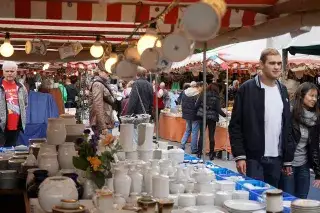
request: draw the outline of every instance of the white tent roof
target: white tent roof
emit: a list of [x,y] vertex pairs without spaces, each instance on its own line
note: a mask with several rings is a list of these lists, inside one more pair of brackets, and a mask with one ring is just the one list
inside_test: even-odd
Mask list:
[[292,38],[292,37],[290,33],[272,38],[273,43],[276,49],[285,49],[292,46],[300,46],[298,47],[307,46],[320,45],[320,27],[312,27],[311,31]]
[[[220,47],[213,50],[207,51],[207,58],[214,55],[218,55],[223,59],[229,61],[257,62],[258,62],[260,57],[260,53],[266,48],[274,48],[279,50],[280,54],[282,54],[281,50],[290,46],[301,46],[320,45],[320,27],[313,27],[310,32],[303,34],[293,38],[291,37],[290,33],[281,36],[265,39],[256,40],[245,42],[238,43]],[[203,58],[203,53],[197,53],[199,54],[194,54],[184,60],[180,62],[173,63],[172,67],[173,69],[178,68],[185,66],[190,63],[202,62]],[[319,60],[320,62],[320,57],[311,55],[305,55],[297,54],[294,56],[289,54],[289,60]]]

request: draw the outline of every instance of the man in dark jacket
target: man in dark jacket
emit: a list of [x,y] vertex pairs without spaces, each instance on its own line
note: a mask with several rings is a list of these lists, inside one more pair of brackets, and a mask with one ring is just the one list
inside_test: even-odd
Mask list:
[[76,103],[76,98],[78,95],[78,91],[74,84],[72,83],[70,78],[66,78],[65,85],[65,86],[67,93],[67,101],[65,105],[66,108],[75,108],[77,106]]
[[142,67],[138,67],[137,74],[137,79],[133,85],[132,88],[128,104],[127,111],[127,115],[136,114],[147,114],[151,115],[152,114],[153,94],[153,88],[151,83],[147,81],[146,77],[147,71]]
[[292,140],[288,140],[291,126],[289,102],[287,88],[277,80],[281,74],[281,57],[278,51],[274,49],[266,49],[261,53],[260,62],[262,73],[254,78],[244,83],[240,88],[236,96],[229,128],[230,141],[233,155],[236,162],[238,171],[252,178],[264,181],[275,187],[278,187],[282,166],[287,173],[291,173],[291,162],[293,159],[294,146]]
[[183,137],[181,140],[181,148],[185,150],[185,145],[187,141],[191,134],[191,153],[193,154],[197,154],[197,144],[199,131],[200,123],[200,118],[197,117],[197,112],[195,104],[199,96],[200,92],[198,88],[197,87],[197,83],[195,82],[191,82],[190,87],[184,91],[183,92],[181,100],[182,110],[182,118],[186,120],[186,129]]

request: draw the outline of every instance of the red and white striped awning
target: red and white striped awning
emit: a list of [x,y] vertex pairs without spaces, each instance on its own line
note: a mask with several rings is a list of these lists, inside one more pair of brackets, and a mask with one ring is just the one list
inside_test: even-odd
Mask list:
[[[147,21],[161,13],[172,0],[147,0],[149,1],[125,0],[120,1],[115,0],[107,2],[119,2],[114,4],[105,4],[90,0],[86,2],[79,0],[68,1],[60,0],[53,1],[45,0],[1,0],[0,15],[0,29],[15,29],[11,36],[13,40],[26,40],[36,38],[46,39],[52,42],[65,42],[69,41],[94,42],[95,38],[91,36],[61,36],[62,32],[65,34],[71,31],[76,32],[92,32],[93,35],[97,34],[104,35],[109,42],[118,43],[124,40],[128,35],[135,28],[135,24]],[[263,14],[241,9],[230,9],[229,7],[222,21],[222,28],[231,28],[256,25],[267,21],[267,16]],[[165,15],[163,22],[159,23],[159,31],[165,34],[172,32],[173,26],[182,15],[185,7],[190,4],[199,0],[181,0],[178,6]],[[239,6],[264,8],[275,4],[278,0],[226,0],[227,4],[233,8]],[[58,35],[30,35],[30,32],[34,33],[41,30],[52,30],[56,31]],[[140,35],[135,35],[133,39],[138,39]],[[145,29],[143,29],[139,32],[144,33]],[[20,28],[22,32],[18,32]],[[101,0],[100,2],[106,2]]]
[[[30,0],[1,0],[0,17],[7,18],[38,19],[78,21],[128,22],[126,23],[142,22],[147,21],[156,16],[172,1],[170,0],[160,0],[138,1],[133,0],[119,1],[105,1],[108,2],[120,2],[122,3],[108,4],[104,4],[96,2],[70,1],[71,2],[66,1]],[[226,14],[222,23],[223,27],[232,27],[249,26],[266,21],[266,16],[258,13],[248,11],[233,9],[229,9]],[[229,6],[246,6],[265,7],[276,4],[277,0],[225,0]],[[183,9],[176,7],[165,16],[164,20],[164,24],[176,24],[177,20],[183,14]],[[199,0],[181,0],[180,3],[181,7],[185,7],[191,3],[197,2]]]

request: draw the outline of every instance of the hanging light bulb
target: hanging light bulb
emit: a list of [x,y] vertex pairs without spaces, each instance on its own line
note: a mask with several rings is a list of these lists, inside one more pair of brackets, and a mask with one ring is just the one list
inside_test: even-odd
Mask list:
[[104,50],[101,44],[100,40],[100,36],[98,36],[97,35],[96,40],[92,46],[91,46],[90,50],[90,54],[95,58],[99,58],[103,55],[104,51]]
[[149,26],[151,27],[147,29],[146,34],[142,36],[139,40],[137,44],[137,49],[139,54],[141,55],[146,49],[151,48],[155,46],[157,47],[161,47],[162,44],[157,35],[156,28],[156,23],[154,23]]
[[0,48],[0,52],[3,57],[9,57],[13,55],[14,51],[14,49],[10,42],[10,34],[7,32],[6,31],[4,43],[2,44]]
[[109,58],[106,60],[105,64],[105,68],[108,73],[112,73],[111,69],[114,64],[118,61],[118,57],[116,53],[115,52],[115,46],[112,46],[112,53],[111,53]]

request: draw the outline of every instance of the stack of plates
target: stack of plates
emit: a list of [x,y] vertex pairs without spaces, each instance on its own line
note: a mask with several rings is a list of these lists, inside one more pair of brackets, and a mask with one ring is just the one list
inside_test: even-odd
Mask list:
[[291,203],[291,212],[294,213],[319,213],[320,211],[320,201],[312,200],[297,199]]
[[251,213],[257,211],[266,209],[265,208],[265,204],[250,200],[228,200],[224,202],[224,208],[226,209],[231,213]]

